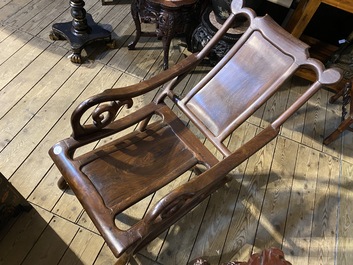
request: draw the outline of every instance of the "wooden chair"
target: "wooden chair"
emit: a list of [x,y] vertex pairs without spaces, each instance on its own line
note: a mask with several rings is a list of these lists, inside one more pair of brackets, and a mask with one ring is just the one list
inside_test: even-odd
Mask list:
[[[341,97],[343,98],[342,107],[342,111],[341,122],[337,128],[329,135],[324,139],[323,143],[326,145],[330,144],[330,143],[338,138],[342,132],[348,130],[353,132],[353,128],[351,126],[353,123],[353,106],[351,102],[353,95],[353,88],[352,81],[348,81],[345,86],[345,87],[341,89],[338,93],[332,96],[329,101],[330,103],[334,103],[335,102]],[[349,108],[349,112],[347,112],[347,107],[348,103],[350,105]]]
[[[62,188],[67,183],[77,197],[114,254],[118,259],[117,264],[125,264],[130,256],[165,230],[217,189],[230,180],[228,173],[276,137],[282,124],[323,85],[335,82],[340,79],[340,73],[334,69],[325,69],[319,61],[309,58],[307,45],[293,37],[273,21],[269,16],[257,17],[251,9],[243,8],[242,0],[234,0],[231,5],[232,13],[222,27],[200,53],[191,55],[169,69],[145,81],[131,86],[107,90],[82,102],[72,114],[71,122],[73,132],[71,136],[54,145],[49,152],[51,157],[63,175],[63,179],[59,183]],[[229,150],[223,141],[273,95],[290,76],[302,65],[311,68],[317,73],[318,79],[285,111],[252,139],[236,150]],[[215,67],[195,86],[183,97],[173,90],[204,58],[225,33],[239,15],[249,18],[250,27],[233,47]],[[152,194],[186,172],[200,166],[204,167],[197,176],[171,191],[154,205],[144,216],[128,229],[122,229],[116,226],[115,217],[126,209]],[[223,155],[223,159],[219,160],[179,118],[165,102],[168,98],[174,103]],[[134,98],[167,84],[153,102],[121,118],[114,118],[123,106],[132,107]],[[123,134],[125,129],[138,125],[137,129],[98,148],[75,157],[76,150],[93,142],[118,133]],[[85,125],[80,123],[92,107],[92,124]]]

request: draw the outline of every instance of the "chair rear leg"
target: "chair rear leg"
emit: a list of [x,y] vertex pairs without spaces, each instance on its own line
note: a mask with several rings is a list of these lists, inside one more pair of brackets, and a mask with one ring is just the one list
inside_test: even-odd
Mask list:
[[335,140],[339,137],[341,133],[348,129],[350,129],[350,125],[353,124],[353,118],[350,116],[349,116],[340,124],[336,130],[332,132],[329,136],[325,138],[323,143],[326,145],[330,144],[331,142]]
[[[353,108],[351,103],[353,92],[352,82],[347,82],[344,88],[342,89],[336,94],[331,97],[329,101],[330,103],[334,103],[339,97],[343,97],[342,107],[341,122],[336,130],[332,132],[329,136],[324,139],[323,143],[326,145],[330,144],[332,141],[336,140],[343,131],[348,130],[352,130],[350,127],[353,122]],[[348,104],[350,104],[350,109],[348,114],[347,107]]]

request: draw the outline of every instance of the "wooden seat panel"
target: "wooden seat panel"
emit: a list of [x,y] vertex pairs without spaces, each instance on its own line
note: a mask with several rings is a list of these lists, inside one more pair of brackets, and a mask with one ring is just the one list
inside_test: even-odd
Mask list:
[[142,193],[144,198],[146,194],[150,194],[179,176],[181,171],[186,171],[198,162],[193,153],[188,148],[174,133],[170,127],[164,124],[160,124],[157,129],[155,125],[153,130],[147,130],[136,135],[127,141],[119,142],[118,140],[100,149],[92,151],[85,159],[90,162],[82,166],[82,172],[90,179],[102,198],[107,208],[113,208],[118,211],[122,210],[120,205],[130,205],[139,200]]

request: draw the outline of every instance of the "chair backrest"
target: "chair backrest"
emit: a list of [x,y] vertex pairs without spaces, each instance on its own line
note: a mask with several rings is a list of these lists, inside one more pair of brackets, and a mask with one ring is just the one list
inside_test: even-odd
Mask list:
[[[301,66],[307,66],[317,72],[318,82],[313,85],[315,89],[327,81],[324,77],[324,69],[321,63],[310,58],[308,52],[308,45],[296,39],[282,28],[268,16],[256,17],[252,10],[238,6],[239,1],[233,1],[231,15],[225,24],[232,24],[237,15],[242,15],[248,18],[250,25],[248,29],[221,61],[211,70],[207,76],[182,99],[174,100],[177,104],[222,153],[227,156],[231,153],[223,144],[224,139],[228,136],[274,94],[289,77]],[[210,42],[218,42],[217,37]],[[333,78],[339,78],[339,74]]]

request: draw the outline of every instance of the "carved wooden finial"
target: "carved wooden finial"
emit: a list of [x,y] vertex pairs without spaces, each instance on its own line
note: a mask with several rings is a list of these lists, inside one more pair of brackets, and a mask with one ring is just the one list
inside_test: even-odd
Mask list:
[[234,13],[238,13],[238,12],[244,5],[244,1],[242,0],[233,0],[231,4],[231,8]]

